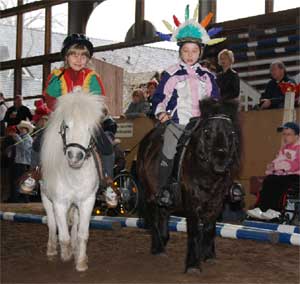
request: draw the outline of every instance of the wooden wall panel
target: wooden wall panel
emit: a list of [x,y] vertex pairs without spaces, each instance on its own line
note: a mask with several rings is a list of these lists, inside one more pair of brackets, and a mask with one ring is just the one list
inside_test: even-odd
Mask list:
[[97,73],[99,73],[103,82],[106,93],[106,103],[109,109],[110,114],[117,116],[122,114],[123,90],[123,69],[121,68],[96,59],[92,59],[92,63],[94,68]]

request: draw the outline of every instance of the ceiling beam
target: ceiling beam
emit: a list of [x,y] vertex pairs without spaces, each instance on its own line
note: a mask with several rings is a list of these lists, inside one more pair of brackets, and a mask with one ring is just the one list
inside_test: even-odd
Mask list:
[[[53,53],[51,54],[38,56],[23,58],[16,60],[12,60],[1,62],[0,69],[1,70],[13,69],[16,64],[20,64],[22,66],[27,66],[38,65],[42,64],[46,61],[50,62],[54,62],[61,61],[61,57],[60,53]],[[158,37],[154,38],[144,39],[140,40],[136,40],[129,42],[124,42],[102,46],[94,47],[94,52],[98,52],[115,50],[125,48],[137,46],[152,43],[163,41]]]
[[68,0],[40,0],[42,1],[38,1],[22,5],[7,9],[3,10],[0,14],[0,18],[4,18],[14,16],[20,13],[30,12],[36,10],[41,9],[46,7],[64,3],[68,2]]

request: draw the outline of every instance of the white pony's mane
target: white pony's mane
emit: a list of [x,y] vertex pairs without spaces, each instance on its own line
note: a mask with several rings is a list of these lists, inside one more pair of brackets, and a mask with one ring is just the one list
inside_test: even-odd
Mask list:
[[47,126],[44,133],[41,151],[41,159],[43,175],[46,180],[48,175],[51,179],[51,173],[55,172],[55,170],[60,170],[59,166],[64,158],[63,153],[63,144],[62,139],[59,133],[62,122],[71,121],[74,126],[79,126],[87,131],[86,135],[93,135],[93,133],[100,125],[100,121],[104,116],[103,111],[105,106],[103,97],[89,93],[86,93],[80,90],[60,97],[57,100],[57,104],[55,110],[51,115]]

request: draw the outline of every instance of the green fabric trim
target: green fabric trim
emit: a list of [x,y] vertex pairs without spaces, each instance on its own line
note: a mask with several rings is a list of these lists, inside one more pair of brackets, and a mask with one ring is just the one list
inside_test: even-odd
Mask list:
[[92,75],[90,81],[89,87],[90,91],[91,92],[96,95],[101,95],[103,93],[100,85],[97,79],[96,75]]
[[61,86],[61,82],[58,78],[57,76],[53,75],[49,81],[49,83],[46,89],[46,93],[51,96],[56,98],[61,96],[62,95]]

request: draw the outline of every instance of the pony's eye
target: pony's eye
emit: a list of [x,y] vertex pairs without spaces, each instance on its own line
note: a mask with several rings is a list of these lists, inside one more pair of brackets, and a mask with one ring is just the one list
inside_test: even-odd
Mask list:
[[204,134],[206,138],[208,138],[210,133],[208,129],[204,129]]

